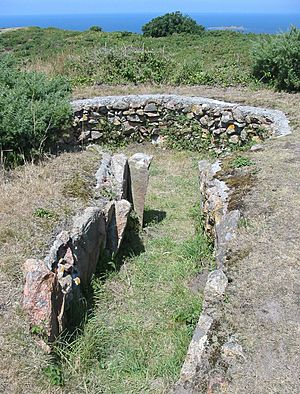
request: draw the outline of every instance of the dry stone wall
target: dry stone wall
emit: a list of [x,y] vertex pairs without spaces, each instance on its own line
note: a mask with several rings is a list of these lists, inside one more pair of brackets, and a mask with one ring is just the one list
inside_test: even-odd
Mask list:
[[233,147],[242,146],[253,142],[257,143],[273,135],[277,136],[290,133],[288,121],[282,112],[278,111],[245,106],[197,97],[189,97],[169,95],[143,95],[139,96],[122,96],[100,97],[72,102],[74,113],[73,128],[69,136],[62,140],[61,143],[83,144],[92,142],[111,143],[125,141],[135,141],[139,142],[150,141],[157,143],[172,141],[185,142],[185,147],[190,145],[195,149],[204,148],[220,153]]
[[125,232],[131,209],[135,210],[142,227],[143,221],[143,215],[145,199],[148,184],[149,172],[152,157],[141,153],[136,154],[129,158],[122,154],[112,155],[104,153],[99,168],[96,173],[95,206],[87,207],[83,213],[74,217],[72,229],[59,232],[45,259],[28,259],[24,266],[25,283],[23,301],[23,306],[28,316],[30,324],[36,333],[40,333],[42,346],[47,346],[47,342],[51,342],[62,332],[73,324],[75,310],[82,308],[82,294],[89,284],[99,265],[103,264],[107,258],[114,255],[119,251]]
[[[197,392],[206,392],[213,381],[213,378],[211,382],[211,370],[215,367],[211,365],[211,359],[216,358],[216,347],[213,343],[212,337],[216,334],[217,328],[222,317],[222,305],[226,289],[228,285],[228,279],[224,271],[224,266],[231,241],[235,238],[240,216],[239,210],[230,210],[229,205],[230,196],[232,192],[226,183],[221,178],[222,169],[221,162],[217,161],[212,164],[206,160],[199,162],[200,187],[201,199],[201,206],[205,221],[205,230],[214,238],[216,269],[209,274],[204,291],[204,298],[202,312],[195,329],[194,334],[188,349],[187,355],[181,370],[180,378],[174,389],[174,394]],[[240,345],[230,341],[230,346],[234,348]],[[229,346],[229,343],[224,343],[223,347]]]

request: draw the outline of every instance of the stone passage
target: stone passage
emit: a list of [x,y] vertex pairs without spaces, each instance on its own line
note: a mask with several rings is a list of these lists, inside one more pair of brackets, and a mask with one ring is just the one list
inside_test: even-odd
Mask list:
[[75,308],[81,308],[82,291],[88,286],[98,266],[108,258],[118,253],[123,239],[131,207],[135,210],[140,224],[142,227],[145,198],[147,190],[149,175],[149,168],[153,157],[140,153],[136,154],[129,158],[122,154],[112,156],[104,153],[96,177],[95,198],[96,206],[86,208],[84,212],[74,218],[73,225],[70,230],[61,232],[56,238],[48,254],[44,260],[32,259],[27,260],[24,266],[25,282],[23,304],[24,308],[28,315],[30,324],[37,331],[42,333],[44,338],[51,342],[65,329],[69,327]]
[[201,148],[220,153],[238,146],[242,146],[253,142],[257,143],[271,136],[284,135],[290,133],[288,121],[284,114],[279,111],[250,107],[197,97],[188,97],[168,95],[152,95],[148,96],[125,96],[99,97],[92,99],[73,101],[74,117],[73,128],[68,135],[61,140],[60,144],[83,144],[92,142],[107,143],[112,143],[126,140],[139,142],[150,141],[154,143],[183,141],[191,147],[197,149]]

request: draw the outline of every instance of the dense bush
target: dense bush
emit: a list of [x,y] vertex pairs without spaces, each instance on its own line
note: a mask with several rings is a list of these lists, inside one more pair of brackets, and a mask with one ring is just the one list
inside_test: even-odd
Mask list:
[[70,88],[66,80],[60,77],[51,79],[40,73],[18,71],[15,67],[12,60],[6,56],[0,59],[0,147],[1,155],[4,159],[6,164],[17,164],[34,158],[41,155],[46,148],[49,148],[56,139],[60,131],[67,125],[70,118],[71,110],[69,100]]
[[162,37],[169,36],[175,33],[183,33],[198,34],[203,32],[205,28],[201,25],[198,25],[197,22],[188,16],[183,15],[181,12],[178,11],[173,13],[168,13],[162,16],[157,17],[153,19],[142,27],[143,35],[151,37]]
[[161,83],[166,82],[171,71],[171,62],[169,56],[162,53],[146,50],[136,47],[132,48],[102,48],[93,52],[87,52],[86,56],[76,57],[71,57],[66,63],[65,71],[67,71],[70,78],[75,85],[79,85],[88,83],[107,84],[138,83],[143,83],[147,82],[154,83]]
[[89,30],[93,32],[102,32],[102,28],[100,26],[94,25],[95,26],[91,26]]
[[269,83],[276,87],[278,90],[296,91],[300,91],[300,30],[294,27],[293,26],[289,32],[273,36],[264,37],[255,47],[253,56],[254,56],[253,74],[263,82]]

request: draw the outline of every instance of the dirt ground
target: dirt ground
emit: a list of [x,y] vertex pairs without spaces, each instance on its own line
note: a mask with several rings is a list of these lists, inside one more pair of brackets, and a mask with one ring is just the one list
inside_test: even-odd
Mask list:
[[[300,217],[300,94],[275,93],[268,90],[253,91],[248,89],[199,87],[165,88],[144,86],[142,90],[133,87],[113,89],[106,87],[95,89],[90,95],[133,93],[172,93],[207,97],[245,104],[279,109],[286,113],[293,129],[293,135],[266,141],[264,151],[246,154],[255,162],[257,170],[257,180],[251,190],[244,198],[244,208],[243,215],[246,225],[239,230],[238,238],[233,247],[231,259],[228,263],[227,272],[230,282],[225,310],[226,324],[234,334],[243,347],[245,358],[242,362],[232,363],[227,372],[229,383],[220,390],[224,393],[239,394],[300,393],[300,253],[299,249]],[[76,96],[85,95],[85,92],[78,92]]]

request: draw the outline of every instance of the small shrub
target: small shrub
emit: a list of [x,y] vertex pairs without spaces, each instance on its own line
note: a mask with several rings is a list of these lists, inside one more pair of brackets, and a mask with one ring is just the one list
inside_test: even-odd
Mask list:
[[48,378],[51,385],[56,386],[62,386],[63,384],[63,377],[61,368],[57,365],[55,364],[51,364],[49,365],[43,369],[43,374]]
[[69,102],[70,86],[63,77],[49,78],[43,74],[35,72],[25,72],[17,70],[13,61],[8,57],[0,57],[0,149],[3,153],[5,160],[4,164],[19,164],[27,160],[31,160],[41,156],[46,149],[52,147],[61,131],[66,128],[69,122],[71,113],[71,107]]
[[293,26],[289,32],[273,36],[264,37],[254,48],[253,55],[254,64],[253,65],[253,73],[255,77],[261,81],[272,85],[279,90],[294,91],[300,91],[300,30]]
[[94,25],[95,26],[91,26],[89,30],[93,32],[102,32],[102,28],[100,26]]
[[37,208],[34,212],[33,214],[35,217],[42,218],[50,219],[54,217],[56,215],[53,212],[47,209],[41,208]]
[[253,161],[246,157],[242,156],[238,156],[231,162],[231,166],[234,168],[239,168],[244,167],[251,166],[255,164]]
[[180,33],[199,34],[203,32],[204,28],[202,25],[198,25],[197,22],[190,17],[182,14],[181,12],[177,11],[178,12],[168,13],[162,16],[157,17],[153,19],[142,27],[143,35],[151,37],[162,37],[169,36],[175,33]]

